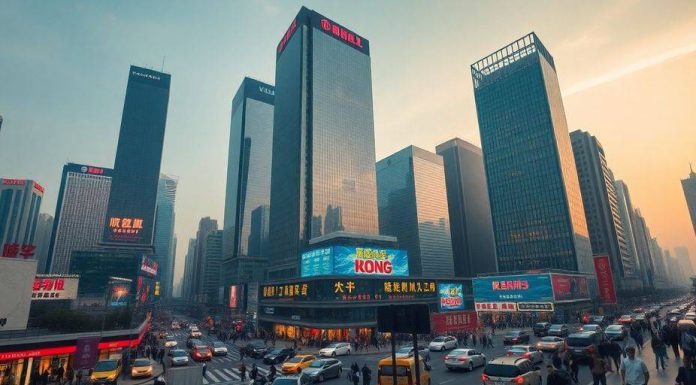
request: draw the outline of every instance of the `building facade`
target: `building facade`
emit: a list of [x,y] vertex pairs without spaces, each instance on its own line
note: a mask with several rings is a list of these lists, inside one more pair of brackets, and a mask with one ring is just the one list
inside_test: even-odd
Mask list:
[[201,292],[202,294],[200,302],[208,304],[221,304],[221,297],[219,291],[221,284],[221,267],[223,259],[222,248],[223,234],[223,230],[216,230],[207,234],[205,242],[203,276]]
[[497,272],[497,267],[489,198],[484,167],[482,150],[474,145],[458,138],[454,138],[437,146],[435,152],[443,158],[451,232],[455,277],[474,277],[481,273]]
[[636,208],[633,212],[633,222],[634,236],[636,244],[637,254],[640,262],[644,283],[644,289],[653,290],[655,289],[655,269],[651,252],[651,238],[650,231],[644,218],[640,212],[640,210]]
[[181,286],[180,293],[181,297],[186,298],[192,298],[193,294],[193,285],[192,285],[194,273],[194,264],[196,248],[196,238],[191,238],[188,242],[187,248],[187,252],[184,259],[184,270],[180,285]]
[[674,252],[675,250],[675,257],[680,268],[685,273],[686,277],[690,277],[694,275],[693,266],[690,257],[688,248],[681,246],[679,247],[675,247]]
[[23,258],[36,258],[36,246],[34,239],[38,223],[40,208],[45,188],[33,180],[0,178],[0,246],[2,250],[2,257]]
[[169,97],[171,76],[167,74],[131,65],[129,73],[114,167],[102,243],[116,245],[152,246],[153,242],[158,185]]
[[68,163],[63,168],[60,188],[57,201],[51,241],[50,240],[48,267],[53,274],[63,274],[68,273],[70,266],[70,259],[73,251],[86,249],[96,246],[102,240],[103,229],[110,192],[113,169],[80,164]]
[[50,268],[47,263],[49,258],[48,256],[50,247],[54,218],[50,215],[42,212],[39,216],[36,229],[35,238],[37,266],[37,274],[46,274]]
[[575,164],[570,143],[563,104],[553,59],[535,34],[531,33],[473,64],[471,68],[477,112],[489,192],[498,266],[500,271],[512,271],[545,268],[590,272],[594,271],[590,244]]
[[691,167],[690,173],[688,178],[681,180],[682,186],[684,193],[694,232],[696,235],[696,174]]
[[276,62],[273,155],[271,178],[270,246],[268,276],[271,280],[298,276],[298,258],[311,239],[335,232],[345,232],[377,235],[378,230],[373,109],[369,42],[362,36],[309,9],[302,7],[277,46]]
[[174,235],[175,217],[175,213],[174,209],[178,179],[178,177],[161,174],[158,184],[157,204],[155,225],[154,244],[154,258],[159,264],[160,276],[159,276],[161,296],[167,298],[172,296],[173,288],[173,277],[175,265],[175,239]]
[[438,155],[414,146],[409,146],[377,162],[377,184],[380,225],[380,234],[395,236],[399,241],[400,247],[406,250],[408,254],[409,275],[435,277],[454,277],[454,268],[444,167],[442,157]]
[[644,277],[643,267],[640,262],[634,234],[633,221],[633,215],[634,211],[628,187],[622,180],[614,180],[614,188],[616,192],[616,196],[617,206],[621,223],[621,230],[625,242],[628,255],[634,268],[634,274],[641,282],[642,287],[645,288],[646,284]]
[[273,122],[274,86],[249,78],[245,78],[232,101],[232,109],[228,161],[224,224],[224,237],[223,241],[225,265],[223,281],[228,284],[262,280],[269,247],[269,227],[272,153],[273,147]]
[[[192,261],[192,271],[191,294],[197,303],[204,300],[205,289],[206,269],[209,265],[206,260],[206,255],[208,235],[218,230],[217,220],[205,217],[200,220],[196,238],[194,257]],[[215,266],[215,270],[220,274],[220,266]]]

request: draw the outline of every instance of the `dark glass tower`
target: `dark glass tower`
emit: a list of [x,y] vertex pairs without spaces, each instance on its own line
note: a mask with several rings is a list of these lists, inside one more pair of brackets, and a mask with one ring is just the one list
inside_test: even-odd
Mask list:
[[269,279],[297,276],[299,256],[311,239],[337,232],[377,235],[378,230],[373,111],[369,42],[364,38],[318,13],[303,7],[293,21],[277,46],[270,226],[271,248],[269,266]]
[[170,87],[170,75],[139,67],[131,66],[128,80],[117,149],[103,239],[104,244],[119,245],[152,246],[158,185]]
[[531,33],[471,65],[478,119],[487,178],[499,271],[510,271],[544,268],[551,268],[592,272],[593,266],[590,244],[575,164],[571,147],[561,95],[553,59],[535,34]]
[[274,87],[250,78],[245,78],[232,101],[232,109],[228,161],[224,224],[224,257],[226,261],[223,271],[223,282],[228,284],[262,280],[268,250],[271,177],[271,172],[273,133]]
[[696,234],[696,174],[691,167],[690,173],[688,178],[681,180],[682,185],[686,201],[692,224],[694,229],[694,233]]

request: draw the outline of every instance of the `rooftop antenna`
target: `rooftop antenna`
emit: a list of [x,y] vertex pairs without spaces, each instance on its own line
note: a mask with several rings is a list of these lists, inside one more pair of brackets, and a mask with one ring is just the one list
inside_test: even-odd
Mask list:
[[163,56],[161,70],[160,72],[163,72],[164,70],[164,64],[166,56]]

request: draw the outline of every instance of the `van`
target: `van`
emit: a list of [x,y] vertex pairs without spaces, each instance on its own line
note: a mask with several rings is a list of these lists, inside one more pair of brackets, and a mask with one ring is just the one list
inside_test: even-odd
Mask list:
[[[377,385],[416,385],[416,376],[415,357],[396,358],[396,367],[397,383],[393,384],[393,372],[392,359],[390,356],[379,361],[377,373]],[[430,366],[425,364],[423,360],[419,358],[420,382],[421,385],[431,385],[430,372]]]

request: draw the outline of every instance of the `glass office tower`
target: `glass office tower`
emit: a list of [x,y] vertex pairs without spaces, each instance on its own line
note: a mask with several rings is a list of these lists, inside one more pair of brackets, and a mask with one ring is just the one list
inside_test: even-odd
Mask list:
[[159,279],[161,288],[160,295],[165,298],[172,297],[173,281],[173,277],[175,265],[175,238],[174,234],[175,218],[175,212],[174,210],[177,186],[178,186],[178,177],[161,174],[158,185],[157,204],[154,239],[154,258],[159,264]]
[[696,174],[691,167],[690,170],[689,177],[685,179],[681,180],[682,185],[684,193],[694,232],[696,235]]
[[313,11],[303,7],[293,21],[277,46],[270,226],[271,247],[268,273],[270,279],[297,276],[299,256],[311,239],[338,232],[378,235],[377,200],[376,195],[374,129],[369,42],[361,36]]
[[121,245],[152,246],[159,177],[170,87],[170,75],[131,65],[126,92],[107,212],[103,240],[105,244]]
[[535,34],[531,33],[473,64],[471,68],[479,126],[489,191],[499,271],[511,271],[544,268],[550,268],[590,272],[594,271],[590,244],[575,164],[569,138],[563,104],[553,59]]

